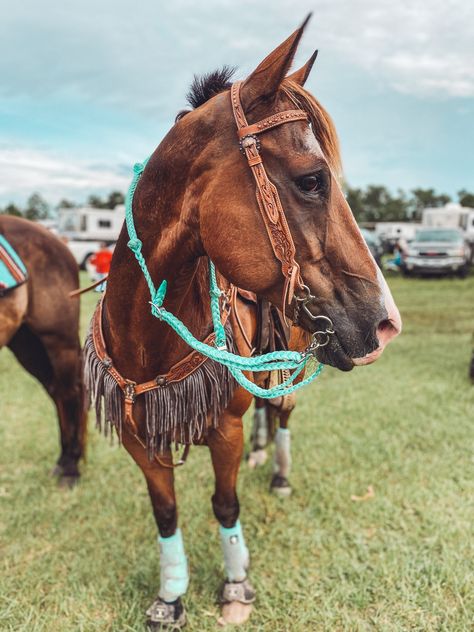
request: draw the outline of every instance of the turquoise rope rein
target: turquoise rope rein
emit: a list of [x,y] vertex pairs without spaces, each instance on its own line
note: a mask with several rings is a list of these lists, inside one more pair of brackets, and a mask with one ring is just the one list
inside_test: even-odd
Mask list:
[[[125,220],[129,237],[128,246],[133,252],[146,280],[151,296],[151,311],[154,316],[169,325],[191,348],[205,356],[227,367],[238,383],[255,396],[268,399],[287,395],[310,383],[319,376],[323,368],[323,364],[318,364],[314,371],[297,384],[293,383],[297,376],[306,369],[313,354],[291,351],[277,351],[250,358],[243,357],[227,351],[225,329],[221,321],[219,300],[222,294],[217,283],[215,266],[209,259],[209,268],[211,311],[215,335],[215,346],[211,346],[199,341],[179,319],[163,307],[168,282],[164,279],[156,289],[142,253],[142,243],[136,232],[133,216],[133,197],[141,175],[149,159],[134,165],[134,175],[126,199]],[[284,369],[293,371],[289,378],[277,386],[267,389],[257,386],[244,375],[244,371],[258,372]]]

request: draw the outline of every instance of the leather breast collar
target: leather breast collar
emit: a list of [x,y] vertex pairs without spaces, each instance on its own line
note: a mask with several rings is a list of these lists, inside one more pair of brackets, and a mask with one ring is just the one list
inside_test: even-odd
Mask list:
[[[133,433],[137,436],[138,428],[133,416],[133,407],[137,396],[147,392],[185,379],[200,367],[208,358],[194,350],[176,364],[165,374],[158,375],[155,379],[139,384],[122,376],[114,366],[112,360],[108,355],[103,333],[103,310],[104,296],[97,306],[92,318],[91,327],[92,339],[97,357],[109,374],[114,380],[122,391],[124,396],[124,419],[131,427]],[[230,296],[222,311],[222,324],[226,325],[230,312],[231,300]],[[215,333],[211,333],[203,342],[211,346],[215,340]],[[231,294],[236,290],[231,286]]]

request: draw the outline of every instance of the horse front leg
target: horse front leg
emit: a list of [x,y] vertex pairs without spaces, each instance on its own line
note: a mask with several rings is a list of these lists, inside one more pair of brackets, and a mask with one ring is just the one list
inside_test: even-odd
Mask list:
[[255,406],[253,416],[253,422],[251,436],[251,449],[247,459],[248,466],[252,469],[263,465],[267,459],[267,453],[266,448],[269,441],[269,423],[266,403],[264,399],[255,397]]
[[273,460],[273,474],[270,486],[272,492],[284,497],[291,495],[292,489],[289,479],[291,468],[291,436],[288,424],[292,409],[288,410],[277,412],[279,420],[279,426],[275,433],[274,441],[275,445]]
[[255,596],[255,592],[248,579],[247,572],[249,565],[249,554],[244,538],[239,518],[240,509],[236,489],[237,477],[243,451],[243,426],[241,417],[226,411],[223,415],[219,427],[209,432],[208,440],[215,476],[215,492],[212,498],[212,504],[215,515],[220,524],[220,537],[224,559],[226,578],[222,594],[223,610],[224,623],[244,623],[249,617]]
[[144,444],[135,436],[125,431],[122,438],[123,444],[143,472],[146,481],[156,523],[159,531],[158,540],[160,555],[160,585],[157,597],[146,612],[148,628],[153,630],[160,629],[176,629],[184,626],[186,622],[185,610],[181,598],[187,591],[189,580],[188,565],[184,549],[182,534],[177,525],[177,512],[171,451],[167,451],[152,460],[148,458]]

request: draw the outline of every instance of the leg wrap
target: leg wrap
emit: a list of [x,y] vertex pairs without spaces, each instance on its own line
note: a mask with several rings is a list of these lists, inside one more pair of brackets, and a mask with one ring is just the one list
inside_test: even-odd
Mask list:
[[166,538],[158,537],[160,549],[160,584],[159,597],[167,602],[172,602],[185,593],[187,589],[189,581],[188,568],[181,531],[178,527],[174,535]]
[[220,525],[220,531],[221,541],[224,558],[226,577],[231,582],[242,582],[246,577],[246,573],[249,563],[249,553],[245,543],[240,522],[238,519],[235,526],[230,528],[225,528]]
[[264,406],[261,408],[255,408],[254,412],[253,421],[252,438],[253,442],[252,446],[254,450],[259,449],[265,448],[268,442],[268,433],[267,418],[266,407]]
[[279,428],[278,429],[275,435],[274,469],[274,473],[284,478],[288,478],[291,470],[291,437],[289,429]]

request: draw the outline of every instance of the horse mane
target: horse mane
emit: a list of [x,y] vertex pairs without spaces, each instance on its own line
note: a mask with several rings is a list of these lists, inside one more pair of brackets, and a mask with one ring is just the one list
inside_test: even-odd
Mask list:
[[324,155],[331,169],[338,178],[341,174],[342,168],[339,144],[337,133],[333,121],[327,112],[315,97],[294,81],[287,79],[281,85],[280,89],[295,105],[298,109],[302,109],[308,114],[312,129],[320,145]]

